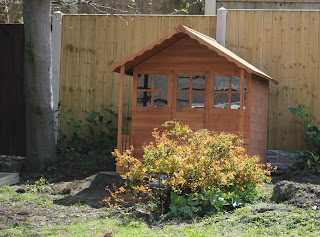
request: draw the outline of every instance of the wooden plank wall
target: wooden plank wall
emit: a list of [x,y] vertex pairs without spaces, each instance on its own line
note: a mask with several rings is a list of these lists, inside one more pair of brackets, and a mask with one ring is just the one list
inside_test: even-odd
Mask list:
[[304,132],[300,124],[294,122],[295,119],[288,110],[288,107],[294,106],[297,99],[311,108],[312,119],[319,124],[320,122],[320,69],[320,11],[257,11],[251,10],[245,11],[233,10],[229,10],[227,16],[227,37],[226,47],[276,79],[281,83],[277,86],[270,82],[269,99],[269,119],[268,142],[268,149],[299,149],[304,147]]
[[218,8],[223,7],[227,9],[309,9],[311,10],[320,9],[320,2],[317,0],[292,0],[288,1],[274,0],[216,0],[217,10]]
[[23,61],[24,57],[24,30],[22,24],[0,24],[0,102],[0,155],[20,155],[25,156],[26,152],[26,136],[25,113],[24,79],[24,65]]
[[[120,75],[109,71],[109,67],[114,63],[134,53],[145,46],[153,42],[174,30],[179,24],[183,24],[210,36],[215,38],[216,30],[216,16],[175,16],[147,15],[143,16],[135,15],[126,15],[122,16],[116,15],[111,16],[101,15],[63,15],[63,21],[61,59],[60,90],[60,100],[62,105],[72,107],[73,111],[72,116],[76,119],[84,120],[91,112],[107,108],[118,111],[118,99]],[[123,109],[124,119],[123,126],[125,130],[124,135],[130,130],[130,121],[125,118],[131,117],[132,103],[132,77],[125,77],[124,97],[123,101],[124,105]],[[116,128],[116,120],[114,124]]]

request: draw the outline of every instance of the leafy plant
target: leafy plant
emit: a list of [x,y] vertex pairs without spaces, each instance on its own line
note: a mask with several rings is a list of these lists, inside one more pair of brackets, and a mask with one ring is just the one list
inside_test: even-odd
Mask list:
[[[59,136],[59,145],[68,148],[81,148],[89,147],[93,150],[104,150],[109,148],[113,149],[116,145],[117,135],[117,129],[112,126],[112,120],[105,121],[104,111],[112,116],[113,118],[117,119],[118,114],[109,109],[103,109],[98,112],[94,111],[86,118],[86,122],[84,123],[80,120],[76,120],[71,117],[72,113],[72,109],[68,108],[67,110],[61,109],[57,110],[58,113],[57,117],[60,118],[61,125],[57,129]],[[86,128],[88,128],[88,132],[85,132]]]
[[35,181],[34,186],[32,190],[34,192],[40,192],[44,190],[45,189],[44,185],[48,182],[47,181],[44,177],[41,177],[39,180]]
[[[242,141],[238,139],[236,135],[223,133],[214,135],[205,129],[194,132],[187,126],[175,121],[168,121],[163,126],[167,128],[162,134],[155,128],[153,135],[155,142],[143,147],[144,153],[142,161],[132,156],[133,147],[122,154],[117,150],[113,153],[116,157],[117,165],[122,167],[127,171],[121,176],[127,180],[126,184],[119,188],[114,186],[113,190],[107,189],[110,193],[104,200],[108,206],[115,206],[152,200],[156,203],[163,213],[170,212],[183,217],[191,217],[195,215],[203,215],[208,212],[214,212],[214,210],[223,210],[222,206],[237,206],[252,199],[255,194],[253,191],[264,182],[270,181],[270,164],[263,169],[263,165],[257,164],[259,158],[255,156],[249,157],[241,146]],[[222,196],[226,202],[218,203]],[[233,203],[229,200],[238,200]],[[184,209],[180,210],[182,205]],[[177,213],[173,210],[179,210]]]
[[232,191],[228,191],[224,189],[213,188],[201,193],[192,193],[184,196],[180,196],[173,192],[171,194],[171,203],[169,207],[171,211],[165,217],[180,217],[184,219],[188,219],[197,216],[203,216],[209,214],[214,214],[221,211],[226,211],[231,210],[235,208],[243,206],[246,202],[242,196],[246,196],[236,190]]
[[[80,145],[83,141],[85,137],[83,133],[82,122],[83,121],[79,120],[75,121],[72,117],[70,117],[72,111],[71,107],[65,111],[62,108],[55,111],[58,112],[57,118],[61,119],[60,120],[65,122],[65,125],[60,125],[57,129],[57,130],[59,134],[59,143],[60,145],[64,145],[67,147],[76,147]],[[68,136],[67,138],[67,134],[71,134]]]
[[115,118],[117,119],[118,118],[118,114],[109,109],[103,109],[102,111],[98,112],[94,112],[89,115],[86,119],[86,121],[90,124],[86,124],[83,126],[87,126],[89,128],[90,136],[87,136],[87,137],[89,141],[89,145],[95,149],[105,149],[106,147],[110,148],[114,148],[116,146],[117,136],[117,129],[112,126],[112,120],[104,121],[104,117],[102,114],[103,110],[107,112]]
[[320,153],[320,127],[313,124],[311,120],[311,114],[306,111],[310,108],[302,104],[298,100],[295,102],[297,106],[296,108],[290,107],[289,110],[294,116],[298,117],[301,121],[296,121],[304,127],[305,131],[305,142],[307,147],[306,151],[297,152],[297,159],[301,161],[294,165],[297,168],[310,168],[316,171],[320,172],[320,163],[319,159]]

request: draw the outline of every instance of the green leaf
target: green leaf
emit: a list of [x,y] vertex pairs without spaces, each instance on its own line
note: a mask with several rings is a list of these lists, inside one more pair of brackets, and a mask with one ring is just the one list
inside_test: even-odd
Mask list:
[[300,115],[302,115],[300,111],[295,108],[291,107],[290,106],[289,111],[295,115],[295,116],[300,117],[302,116]]
[[94,112],[87,117],[88,122],[90,119],[90,121],[97,117],[99,114],[99,112]]
[[68,125],[69,124],[73,122],[73,118],[68,118],[67,121]]
[[71,113],[72,109],[71,111],[71,108],[66,111],[66,115],[70,113]]

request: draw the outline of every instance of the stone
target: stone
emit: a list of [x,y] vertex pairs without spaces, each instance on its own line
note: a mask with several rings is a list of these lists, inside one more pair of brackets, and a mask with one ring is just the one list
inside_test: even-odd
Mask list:
[[1,173],[0,171],[0,187],[7,185],[10,185],[15,184],[19,182],[19,174],[17,173]]
[[18,193],[26,193],[26,189],[22,188],[19,188],[15,191]]
[[267,156],[277,156],[278,158],[279,154],[279,150],[267,150]]

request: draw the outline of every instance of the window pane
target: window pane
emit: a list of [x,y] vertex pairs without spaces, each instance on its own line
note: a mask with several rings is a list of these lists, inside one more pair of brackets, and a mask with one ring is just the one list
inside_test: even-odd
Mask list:
[[139,74],[138,77],[138,89],[151,89],[152,85],[152,75],[148,74]]
[[[240,91],[240,87],[241,77],[239,76],[232,76],[231,86],[231,90],[234,91]],[[247,79],[248,78],[244,77],[244,90],[246,90],[247,84]]]
[[203,98],[205,98],[204,93],[192,93],[192,108],[204,108],[204,103],[205,99]]
[[150,107],[151,105],[151,92],[138,92],[137,97],[137,106],[142,107]]
[[229,94],[227,93],[215,93],[214,96],[214,108],[227,109],[228,109],[229,105]]
[[167,107],[168,97],[168,93],[166,92],[154,92],[154,101],[153,106],[156,107]]
[[154,77],[154,89],[159,90],[168,90],[168,75],[163,75],[155,74]]
[[178,75],[178,90],[189,90],[190,88],[190,76],[184,75]]
[[192,90],[201,90],[201,91],[205,90],[205,76],[201,76],[197,75],[196,76],[192,76]]
[[229,77],[227,76],[215,76],[214,85],[214,90],[217,91],[228,91],[229,89]]
[[180,108],[188,108],[189,106],[189,93],[177,93],[177,107]]
[[236,93],[238,94],[231,94],[231,109],[240,109],[240,94]]

